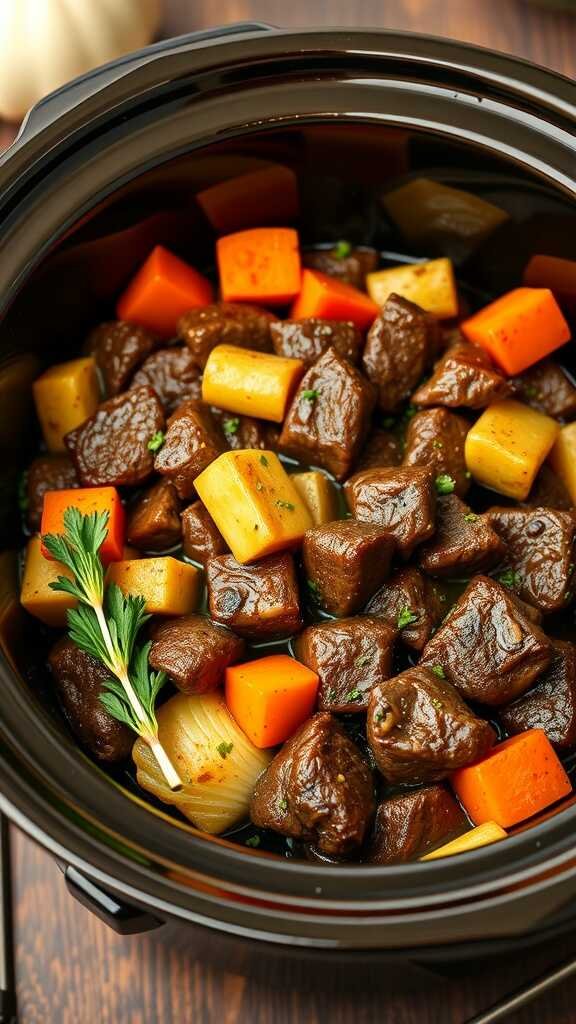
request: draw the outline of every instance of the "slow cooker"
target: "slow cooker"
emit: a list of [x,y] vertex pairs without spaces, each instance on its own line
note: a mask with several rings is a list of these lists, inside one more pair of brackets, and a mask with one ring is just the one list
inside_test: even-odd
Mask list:
[[208,926],[229,943],[243,939],[267,944],[267,949],[317,956],[451,958],[499,950],[571,927],[576,893],[575,807],[574,798],[505,842],[457,858],[385,868],[329,866],[284,858],[205,836],[146,802],[121,774],[109,776],[87,758],[71,739],[45,690],[39,660],[17,601],[17,477],[35,440],[29,387],[40,366],[74,350],[89,324],[111,315],[114,298],[155,242],[161,242],[192,259],[211,238],[193,198],[198,191],[270,160],[290,166],[298,176],[302,196],[301,233],[311,242],[342,237],[377,246],[390,257],[417,258],[426,253],[401,253],[379,199],[388,182],[407,176],[428,176],[481,195],[507,210],[511,219],[473,254],[455,254],[471,296],[500,292],[515,283],[530,254],[540,252],[576,259],[576,85],[524,62],[456,42],[381,31],[276,31],[260,25],[244,24],[164,42],[102,67],[52,94],[31,111],[15,143],[0,161],[0,518],[0,628],[3,652],[0,668],[0,809],[58,859],[75,894],[120,932],[139,931],[169,922],[190,928]]

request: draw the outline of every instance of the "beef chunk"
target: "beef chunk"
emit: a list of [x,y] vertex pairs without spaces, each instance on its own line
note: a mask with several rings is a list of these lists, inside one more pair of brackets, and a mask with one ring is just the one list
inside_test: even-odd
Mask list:
[[180,542],[182,530],[180,516],[180,502],[174,486],[168,481],[160,480],[136,499],[130,511],[127,527],[127,541],[143,551],[165,551]]
[[347,518],[312,528],[305,533],[303,545],[303,560],[309,586],[314,596],[327,611],[338,616],[351,615],[360,610],[388,576],[395,547],[394,539],[381,527]]
[[246,415],[236,415],[228,413],[211,406],[212,414],[220,425],[224,436],[229,448],[235,450],[255,449],[260,450],[274,450],[277,445],[279,433],[278,427],[274,424]]
[[230,627],[241,636],[251,640],[264,640],[285,638],[299,631],[302,625],[296,576],[293,558],[290,554],[283,553],[265,558],[253,565],[241,565],[230,555],[223,555],[209,560],[206,568],[210,616],[216,621]]
[[537,475],[531,490],[524,504],[529,507],[544,507],[561,510],[569,510],[573,508],[573,504],[566,488],[561,479],[548,465],[544,464]]
[[100,761],[110,763],[124,760],[129,756],[135,736],[129,728],[110,715],[100,700],[101,694],[105,692],[105,683],[110,677],[110,673],[101,662],[79,649],[66,637],[62,637],[51,650],[48,661],[54,680],[58,699],[65,717],[72,731],[81,743]]
[[474,715],[451,683],[435,674],[431,669],[418,665],[375,687],[370,693],[367,722],[368,740],[378,767],[388,782],[393,784],[437,782],[445,778],[452,772],[482,757],[495,742],[496,735],[488,723]]
[[480,348],[462,342],[451,346],[435,366],[433,376],[419,387],[412,397],[412,402],[419,406],[447,406],[451,408],[463,407],[475,410],[483,409],[493,402],[507,397],[511,390],[507,381],[492,363],[488,355]]
[[377,388],[379,408],[387,412],[395,412],[411,394],[436,354],[439,341],[439,329],[436,321],[419,307],[408,300],[392,294],[383,307],[380,315],[374,322],[368,334],[363,356],[363,367],[368,377]]
[[477,515],[454,493],[439,498],[437,505],[436,524],[436,532],[433,538],[418,550],[418,561],[421,568],[432,576],[442,578],[465,578],[477,572],[485,572],[500,562],[505,552],[504,544],[490,524],[489,518],[485,515]]
[[166,415],[170,415],[186,399],[201,399],[201,385],[200,372],[187,348],[182,346],[174,346],[156,351],[147,359],[133,377],[132,387],[147,385],[155,389]]
[[279,446],[288,453],[305,462],[323,467],[340,480],[348,474],[361,449],[369,428],[374,402],[372,387],[358,371],[333,349],[329,349],[306,373],[288,411],[279,440]]
[[341,356],[354,364],[359,362],[363,341],[360,331],[352,322],[314,318],[306,318],[297,320],[278,321],[271,326],[272,343],[275,353],[280,356],[302,359],[308,368],[331,347]]
[[339,256],[337,247],[332,248],[305,251],[302,256],[303,266],[317,270],[361,290],[365,290],[365,283],[366,275],[377,269],[379,261],[379,253],[373,248],[352,248],[348,255]]
[[534,408],[552,417],[564,420],[573,420],[576,416],[576,388],[570,378],[561,366],[553,360],[547,359],[531,367],[519,376],[513,379],[512,384],[518,398]]
[[70,489],[78,487],[79,483],[74,465],[70,458],[66,455],[42,455],[33,460],[29,468],[27,476],[27,507],[26,511],[28,527],[36,532],[40,527],[45,492],[49,491]]
[[538,680],[534,687],[511,704],[500,710],[499,719],[508,733],[514,734],[533,729],[542,729],[556,749],[565,750],[576,746],[576,646],[572,643],[552,639],[553,654],[551,664]]
[[216,689],[222,683],[225,668],[243,658],[245,647],[244,641],[226,628],[215,624],[204,615],[190,615],[163,621],[153,629],[153,641],[149,656],[150,665],[156,670],[163,670],[181,691],[188,694],[197,694]]
[[165,440],[155,459],[154,468],[173,483],[179,496],[183,498],[190,498],[194,493],[194,480],[224,449],[224,440],[208,406],[199,401],[189,400],[180,405],[168,420]]
[[463,418],[445,409],[438,408],[420,411],[411,419],[407,433],[403,464],[407,466],[419,465],[428,467],[433,471],[440,494],[442,483],[446,487],[452,486],[457,495],[464,496],[469,489],[470,479],[467,469],[464,454],[464,447],[469,425]]
[[148,445],[152,438],[164,429],[165,423],[163,411],[155,392],[151,388],[143,386],[131,389],[101,404],[95,414],[65,436],[65,442],[72,456],[82,486],[121,485],[137,485],[145,482],[152,473],[154,466],[154,456]]
[[222,302],[211,305],[192,309],[181,317],[178,324],[178,334],[186,343],[197,366],[203,369],[213,348],[220,344],[227,344],[259,351],[271,351],[270,325],[277,319],[274,315],[265,310],[253,305]]
[[157,343],[153,335],[138,325],[122,321],[116,321],[101,324],[89,335],[87,347],[94,357],[103,377],[107,396],[111,397],[126,389],[135,370],[155,348]]
[[531,509],[508,507],[497,507],[489,510],[487,515],[492,526],[506,546],[506,562],[513,574],[515,587],[522,598],[547,613],[561,610],[572,597],[574,569],[574,542],[576,531],[576,519],[573,513],[544,508]]
[[227,552],[228,548],[216,525],[202,502],[198,500],[185,509],[181,518],[183,537],[183,550],[186,557],[205,566],[209,559],[216,557]]
[[371,433],[354,468],[356,472],[363,469],[380,468],[386,468],[400,465],[402,461],[402,446],[396,435],[386,430],[375,429]]
[[490,705],[506,704],[525,691],[547,667],[551,659],[551,648],[549,640],[538,626],[530,620],[507,589],[488,577],[478,575],[468,586],[423,651],[421,664],[433,667],[442,672],[466,698]]
[[391,627],[399,630],[399,637],[402,643],[416,651],[421,651],[430,637],[433,630],[443,618],[444,612],[441,598],[433,584],[415,568],[409,567],[398,570],[371,599],[365,609],[367,615],[379,617]]
[[367,862],[379,865],[401,863],[417,860],[429,852],[449,842],[470,829],[468,819],[448,789],[441,785],[433,785],[399,794],[383,800],[377,808],[373,833],[368,850]]
[[435,525],[436,493],[433,473],[427,468],[414,466],[385,469],[362,470],[350,478],[344,486],[345,495],[352,513],[358,520],[379,525],[394,537],[401,555],[405,558],[409,558],[416,546],[433,536]]
[[355,745],[347,736],[340,724],[329,713],[320,713],[305,722],[282,748],[257,783],[251,802],[250,813],[252,821],[259,827],[270,828],[286,836],[314,843],[318,850],[329,855],[342,856],[361,846],[374,810],[372,773]]
[[368,616],[358,616],[337,621],[325,621],[311,625],[300,634],[295,643],[296,657],[319,675],[320,682],[318,707],[321,711],[342,712],[355,712],[366,711],[369,691],[378,683],[391,675],[392,658],[396,629],[389,627],[383,620]]

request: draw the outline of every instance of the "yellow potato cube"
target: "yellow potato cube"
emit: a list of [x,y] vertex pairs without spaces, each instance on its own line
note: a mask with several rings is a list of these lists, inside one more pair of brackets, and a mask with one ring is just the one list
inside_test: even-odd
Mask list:
[[106,577],[106,583],[116,583],[125,594],[145,597],[147,613],[175,616],[185,615],[193,611],[198,607],[201,591],[201,572],[193,566],[169,556],[158,557],[133,559],[116,562],[109,566]]
[[212,351],[205,366],[202,382],[202,398],[207,403],[232,412],[281,423],[305,369],[303,360],[288,358],[229,345],[218,345]]
[[35,536],[28,543],[20,595],[20,602],[27,611],[46,624],[55,627],[64,627],[67,623],[67,610],[76,607],[77,602],[71,595],[50,589],[50,583],[56,581],[59,575],[72,579],[72,574],[66,567],[55,561],[46,559],[41,552],[41,541],[39,536]]
[[503,400],[488,407],[468,432],[465,444],[465,457],[468,470],[479,483],[509,497],[522,501],[528,496],[536,475],[555,442],[560,428],[555,420],[517,401]]
[[507,833],[497,822],[489,821],[474,828],[439,848],[421,857],[420,861],[426,861],[457,854],[480,848],[498,841],[507,837]]
[[313,523],[312,517],[304,501],[274,452],[255,450],[226,451],[209,465],[195,480],[196,490],[238,562],[247,563],[278,551],[296,546]]
[[440,319],[448,319],[456,316],[458,312],[458,295],[451,261],[445,257],[426,262],[402,265],[369,273],[366,278],[368,292],[373,301],[382,306],[393,292],[413,302]]
[[334,485],[324,474],[319,471],[306,472],[293,474],[290,478],[306,505],[311,515],[314,525],[321,525],[337,519],[339,515],[339,505],[338,494]]
[[388,193],[382,199],[384,207],[407,241],[418,246],[434,245],[437,251],[465,254],[490,235],[500,224],[509,219],[508,213],[474,194],[425,178],[418,178]]
[[86,357],[55,365],[46,370],[33,384],[33,391],[37,413],[48,449],[52,452],[62,452],[66,450],[64,436],[94,414],[100,401],[100,391],[95,359]]
[[576,421],[561,428],[550,454],[550,463],[562,481],[572,501],[576,506]]

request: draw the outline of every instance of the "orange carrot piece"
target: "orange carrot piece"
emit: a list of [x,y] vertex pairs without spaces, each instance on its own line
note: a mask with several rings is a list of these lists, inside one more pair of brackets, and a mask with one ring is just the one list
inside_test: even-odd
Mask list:
[[[123,554],[125,527],[125,515],[123,505],[115,487],[94,487],[45,492],[41,524],[41,535],[50,534],[62,534],[64,530],[64,512],[70,507],[76,507],[84,516],[96,512],[101,513],[105,511],[109,512],[108,533],[100,550],[100,557],[104,564],[122,559]],[[52,557],[42,544],[42,555],[52,561]]]
[[244,301],[276,305],[286,304],[294,298],[300,290],[301,271],[298,236],[293,228],[262,227],[247,230],[224,236],[217,241],[217,257],[222,297],[223,301]]
[[304,269],[302,276],[302,284],[300,292],[290,312],[290,319],[297,319],[311,317],[351,321],[361,330],[366,329],[379,314],[380,308],[368,295],[353,287],[318,271]]
[[570,339],[570,329],[550,289],[520,287],[505,294],[462,323],[461,330],[468,340],[485,349],[503,371],[510,375],[516,375],[542,359]]
[[299,206],[297,178],[291,168],[278,164],[271,164],[223,181],[204,190],[196,195],[196,199],[213,228],[220,234],[240,231],[257,225],[282,224],[291,222],[297,217]]
[[287,740],[311,714],[315,705],[319,681],[317,674],[287,655],[280,654],[262,658],[226,669],[225,678],[226,701],[232,716],[256,747],[265,748],[277,745]]
[[211,283],[195,269],[159,244],[152,251],[129,284],[117,303],[116,311],[119,319],[138,324],[163,337],[170,337],[176,334],[177,322],[181,315],[192,308],[208,305],[213,301],[213,289]]
[[531,817],[571,792],[571,783],[561,763],[543,730],[532,729],[512,737],[494,747],[485,758],[454,773],[450,780],[454,791],[475,824],[494,821],[505,829]]
[[576,261],[563,258],[537,254],[532,257],[524,269],[523,278],[523,283],[530,287],[551,289],[559,303],[570,312],[576,312]]

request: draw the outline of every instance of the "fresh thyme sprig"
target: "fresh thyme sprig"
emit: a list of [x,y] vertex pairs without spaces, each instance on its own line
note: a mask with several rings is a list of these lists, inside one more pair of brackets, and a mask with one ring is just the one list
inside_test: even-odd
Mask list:
[[67,613],[70,638],[78,647],[102,662],[112,675],[100,700],[112,716],[130,727],[149,745],[171,790],[182,789],[182,782],[158,738],[158,728],[155,712],[155,700],[166,679],[164,672],[151,672],[148,662],[150,643],[135,647],[138,633],[150,616],[145,613],[144,597],[124,595],[116,584],[104,585],[104,572],[99,552],[108,532],[108,512],[83,515],[77,508],[71,507],[64,512],[64,534],[49,534],[42,537],[44,545],[53,558],[68,568],[73,576],[72,580],[62,576],[50,585],[53,590],[66,592],[79,600],[78,606]]

